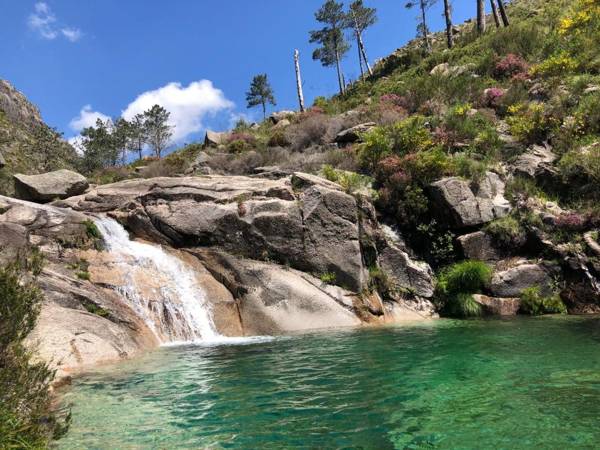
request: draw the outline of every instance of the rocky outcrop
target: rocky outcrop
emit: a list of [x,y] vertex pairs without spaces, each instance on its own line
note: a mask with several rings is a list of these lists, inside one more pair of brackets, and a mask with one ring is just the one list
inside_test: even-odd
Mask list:
[[216,132],[208,130],[206,133],[204,143],[204,147],[217,147],[226,143],[228,138],[229,138],[230,134],[225,132]]
[[554,172],[555,170],[552,166],[557,157],[548,146],[534,145],[525,153],[519,156],[513,164],[511,168],[514,174],[516,175],[534,178],[546,177]]
[[0,153],[0,169],[4,168],[6,166],[6,162],[1,152]]
[[89,186],[87,179],[78,173],[64,169],[38,175],[31,175],[15,174],[14,177],[16,194],[20,199],[37,202],[44,203],[59,199],[63,199],[84,193]]
[[375,122],[369,122],[367,123],[363,123],[342,131],[338,133],[335,139],[336,143],[344,145],[359,142],[362,134],[367,132],[372,129],[377,125]]
[[516,316],[521,306],[521,302],[519,298],[503,298],[489,297],[484,295],[476,294],[472,296],[477,304],[478,303],[482,308],[484,314],[494,316]]
[[504,198],[505,184],[498,175],[488,171],[483,180],[476,186],[461,178],[455,177],[444,178],[430,185],[431,198],[441,222],[446,223],[453,228],[458,229],[481,225],[496,219],[506,216],[511,210],[511,204]]
[[530,263],[526,261],[521,261],[516,266],[496,272],[493,276],[490,288],[491,293],[496,297],[520,297],[524,289],[532,287],[540,287],[542,295],[552,295],[552,279],[548,270],[540,264]]
[[282,121],[285,120],[289,121],[292,118],[297,114],[296,112],[288,110],[285,110],[281,111],[272,113],[269,119],[274,125],[276,125]]
[[43,122],[38,108],[27,100],[25,96],[15,88],[7,80],[0,80],[0,108],[13,123],[25,124],[30,127],[37,126],[41,126]]
[[499,250],[494,245],[492,237],[484,231],[477,231],[479,232],[470,233],[459,237],[458,241],[461,247],[465,259],[475,260],[493,263],[502,258]]
[[359,241],[358,212],[356,199],[342,191],[338,185],[310,175],[299,174],[295,176],[276,180],[257,178],[211,176],[187,178],[163,178],[129,181],[99,187],[88,194],[60,203],[81,211],[98,212],[111,212],[130,227],[137,235],[181,247],[199,246],[216,247],[254,259],[276,261],[307,272],[319,274],[333,273],[337,283],[357,292],[365,286],[367,275],[363,266]]
[[427,263],[412,260],[406,251],[402,250],[392,242],[388,241],[384,247],[380,250],[379,257],[379,262],[381,267],[390,278],[390,280],[397,288],[411,292],[420,297],[429,298],[433,297],[435,287],[433,271]]
[[80,261],[79,248],[92,248],[95,240],[89,234],[89,217],[75,211],[31,203],[0,196],[0,262],[4,264],[26,256],[35,247],[44,255],[45,265],[37,281],[45,296],[36,328],[29,338],[29,344],[37,349],[40,356],[51,364],[58,372],[58,377],[63,377],[86,369],[103,362],[113,361],[132,356],[144,349],[157,345],[152,335],[143,322],[123,300],[112,291],[77,277],[75,270],[70,267]]

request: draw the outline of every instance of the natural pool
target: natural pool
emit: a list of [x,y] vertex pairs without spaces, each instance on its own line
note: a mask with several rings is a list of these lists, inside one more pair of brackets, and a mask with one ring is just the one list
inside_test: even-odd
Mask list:
[[236,345],[206,347],[194,346],[163,348],[140,359],[108,368],[75,381],[64,400],[73,403],[73,424],[69,434],[58,443],[61,449],[334,448],[424,448],[465,449],[598,448],[600,437],[600,317],[545,317],[531,319],[455,321],[443,320],[408,326],[316,333]]

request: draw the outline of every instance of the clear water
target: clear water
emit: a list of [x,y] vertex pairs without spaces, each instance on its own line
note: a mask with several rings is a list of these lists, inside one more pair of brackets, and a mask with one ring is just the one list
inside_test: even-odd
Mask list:
[[165,347],[144,357],[76,380],[65,401],[74,403],[72,431],[59,444],[62,449],[324,448],[407,449],[427,448],[464,449],[598,448],[600,435],[600,318],[549,317],[532,319],[460,321],[439,321],[422,325],[309,334],[266,341],[257,340],[243,345]]

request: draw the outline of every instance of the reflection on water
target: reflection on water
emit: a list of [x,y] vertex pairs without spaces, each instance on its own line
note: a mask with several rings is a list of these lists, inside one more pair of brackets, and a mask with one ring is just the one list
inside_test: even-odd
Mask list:
[[154,448],[494,448],[594,448],[600,436],[597,425],[600,414],[600,322],[597,318],[547,317],[538,319],[452,321],[398,328],[366,329],[294,336],[247,343],[243,345],[197,346],[164,348],[141,359],[110,368],[76,381],[64,400],[74,404],[72,429],[59,448],[113,449]]

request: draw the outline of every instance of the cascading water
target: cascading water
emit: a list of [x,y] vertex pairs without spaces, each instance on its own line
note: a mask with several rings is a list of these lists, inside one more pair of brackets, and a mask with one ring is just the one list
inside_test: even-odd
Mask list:
[[[212,320],[210,307],[204,291],[197,281],[194,271],[185,263],[159,246],[133,241],[129,237],[127,231],[115,220],[108,218],[97,218],[96,224],[103,236],[106,248],[116,260],[113,264],[118,265],[125,279],[124,285],[116,289],[128,299],[137,313],[148,325],[162,343],[170,343],[194,341],[210,342],[220,338]],[[145,279],[139,274],[144,273]]]

